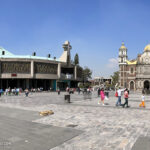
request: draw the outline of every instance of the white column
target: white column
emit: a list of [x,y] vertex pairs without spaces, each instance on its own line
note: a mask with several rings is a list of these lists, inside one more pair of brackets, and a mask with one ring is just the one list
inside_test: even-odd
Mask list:
[[77,66],[75,66],[74,69],[74,77],[76,81],[77,78]]
[[58,78],[61,78],[61,63],[58,63],[58,71],[57,72]]
[[31,64],[31,78],[35,77],[34,76],[34,61],[32,59]]

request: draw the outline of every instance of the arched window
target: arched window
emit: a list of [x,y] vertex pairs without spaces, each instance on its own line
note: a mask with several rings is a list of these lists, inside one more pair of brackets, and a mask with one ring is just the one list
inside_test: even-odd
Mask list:
[[123,58],[121,58],[121,62],[123,62]]
[[134,90],[134,82],[132,80],[130,83],[130,90]]
[[132,75],[134,70],[132,67],[131,70]]
[[147,81],[144,81],[144,89],[150,90],[149,89],[150,85],[149,81],[145,80]]

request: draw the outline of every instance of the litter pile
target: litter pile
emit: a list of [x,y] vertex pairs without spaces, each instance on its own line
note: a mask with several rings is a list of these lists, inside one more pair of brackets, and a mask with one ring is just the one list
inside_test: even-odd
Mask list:
[[39,112],[40,116],[45,116],[54,114],[55,113],[51,110],[47,110],[49,111],[43,111]]

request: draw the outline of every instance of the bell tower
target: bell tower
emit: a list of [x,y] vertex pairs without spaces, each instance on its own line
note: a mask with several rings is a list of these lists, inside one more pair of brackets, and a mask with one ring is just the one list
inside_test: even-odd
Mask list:
[[62,55],[59,59],[61,61],[67,63],[67,65],[70,65],[71,61],[71,55],[70,51],[72,48],[72,46],[71,46],[69,41],[65,41],[65,42],[62,47],[63,47],[64,51]]
[[123,41],[122,44],[120,48],[119,49],[119,83],[120,87],[125,88],[127,87],[127,61],[128,57],[127,54],[127,48],[125,46]]
[[122,44],[120,48],[119,49],[119,65],[123,64],[127,64],[126,63],[128,57],[127,56],[127,49],[124,44],[124,42],[122,42]]
[[69,41],[65,41],[65,43],[63,45],[64,51],[68,52],[67,53],[67,61],[66,59],[68,66],[70,64],[71,60],[70,50],[72,49],[72,46],[71,46]]

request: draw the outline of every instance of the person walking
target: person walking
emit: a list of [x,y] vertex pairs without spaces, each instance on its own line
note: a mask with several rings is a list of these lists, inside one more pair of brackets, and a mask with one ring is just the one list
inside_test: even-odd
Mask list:
[[25,96],[28,97],[29,93],[29,91],[27,87],[25,90]]
[[144,107],[145,109],[145,96],[143,91],[142,93],[141,100],[142,98],[141,103],[139,106],[140,107]]
[[121,89],[120,86],[118,90],[117,89],[118,99],[116,103],[116,106],[121,106],[121,97],[122,93],[124,90],[125,89]]
[[100,96],[100,89],[99,87],[97,91],[98,97]]
[[129,107],[128,104],[128,97],[129,99],[128,93],[128,89],[125,89],[124,94],[125,103],[121,106],[124,108],[126,104],[127,106],[126,105],[127,109]]
[[68,92],[70,95],[69,91],[70,93],[70,90],[68,86],[67,85],[66,92]]
[[57,89],[58,95],[60,95],[60,88]]
[[100,100],[98,103],[99,104],[102,102],[103,105],[106,105],[104,103],[105,95],[103,87],[100,91],[101,102]]
[[80,87],[78,87],[77,90],[78,94],[80,94]]

